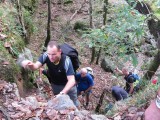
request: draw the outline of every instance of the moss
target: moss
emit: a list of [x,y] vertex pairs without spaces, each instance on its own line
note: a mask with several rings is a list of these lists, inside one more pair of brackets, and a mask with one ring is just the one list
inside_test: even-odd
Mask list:
[[64,3],[65,4],[72,4],[73,2],[73,0],[65,0]]

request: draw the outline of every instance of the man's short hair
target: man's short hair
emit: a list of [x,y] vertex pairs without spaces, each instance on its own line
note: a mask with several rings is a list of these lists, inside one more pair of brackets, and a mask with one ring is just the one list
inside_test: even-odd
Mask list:
[[86,68],[82,68],[81,71],[81,73],[85,73],[86,74],[87,73],[87,69]]
[[52,40],[48,43],[47,47],[51,47],[56,46],[59,50],[60,48],[60,46],[56,41]]
[[127,71],[128,71],[128,68],[127,67],[123,67],[122,70]]

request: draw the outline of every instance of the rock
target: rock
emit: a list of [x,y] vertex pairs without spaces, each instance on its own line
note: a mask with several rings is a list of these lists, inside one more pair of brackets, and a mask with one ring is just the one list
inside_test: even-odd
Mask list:
[[121,116],[119,115],[115,117],[114,116],[114,120],[121,120]]
[[95,115],[91,115],[91,118],[94,120],[110,120],[107,118],[103,115],[97,115],[93,114]]
[[128,112],[132,114],[135,114],[137,112],[137,108],[135,107],[130,107],[129,109],[128,107]]
[[48,107],[50,107],[56,110],[70,109],[71,110],[78,110],[71,99],[70,99],[68,95],[57,95],[55,98],[49,101],[48,102]]
[[114,65],[113,61],[110,60],[106,58],[104,59],[103,59],[101,63],[101,67],[107,72],[109,72],[113,73],[114,69],[113,65],[114,67]]

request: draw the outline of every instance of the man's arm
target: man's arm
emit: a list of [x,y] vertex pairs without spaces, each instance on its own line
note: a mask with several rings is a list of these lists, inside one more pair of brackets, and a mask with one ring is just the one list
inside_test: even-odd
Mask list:
[[115,70],[119,75],[123,75],[123,72],[118,68],[115,69]]
[[134,93],[133,92],[134,87],[133,83],[129,83],[130,87],[129,95],[130,94]]
[[91,90],[93,86],[90,86],[87,90],[83,91],[86,93]]
[[70,89],[76,84],[74,75],[69,75],[71,76],[67,76],[68,81],[64,88],[61,92],[65,93],[66,95]]
[[73,66],[69,57],[66,56],[65,66],[67,78],[68,81],[64,88],[61,92],[67,94],[65,93],[69,93],[68,92],[76,83],[74,73],[75,75],[74,71]]
[[92,77],[90,77],[92,76],[88,74],[87,76],[88,84],[89,85],[88,89],[84,91],[86,93],[91,90],[94,85],[94,82]]
[[33,61],[28,61],[28,64],[27,62],[25,66],[24,64],[24,68],[28,68],[32,70],[35,70],[41,67],[43,65],[38,61],[35,63],[31,62]]

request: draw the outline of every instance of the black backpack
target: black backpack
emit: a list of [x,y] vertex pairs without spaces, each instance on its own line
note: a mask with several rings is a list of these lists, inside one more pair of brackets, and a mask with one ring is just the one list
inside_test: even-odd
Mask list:
[[79,67],[80,66],[80,62],[78,58],[78,53],[76,49],[75,49],[69,45],[65,43],[60,46],[60,47],[62,51],[62,54],[64,54],[70,57],[73,67],[74,71],[76,72],[76,71]]

